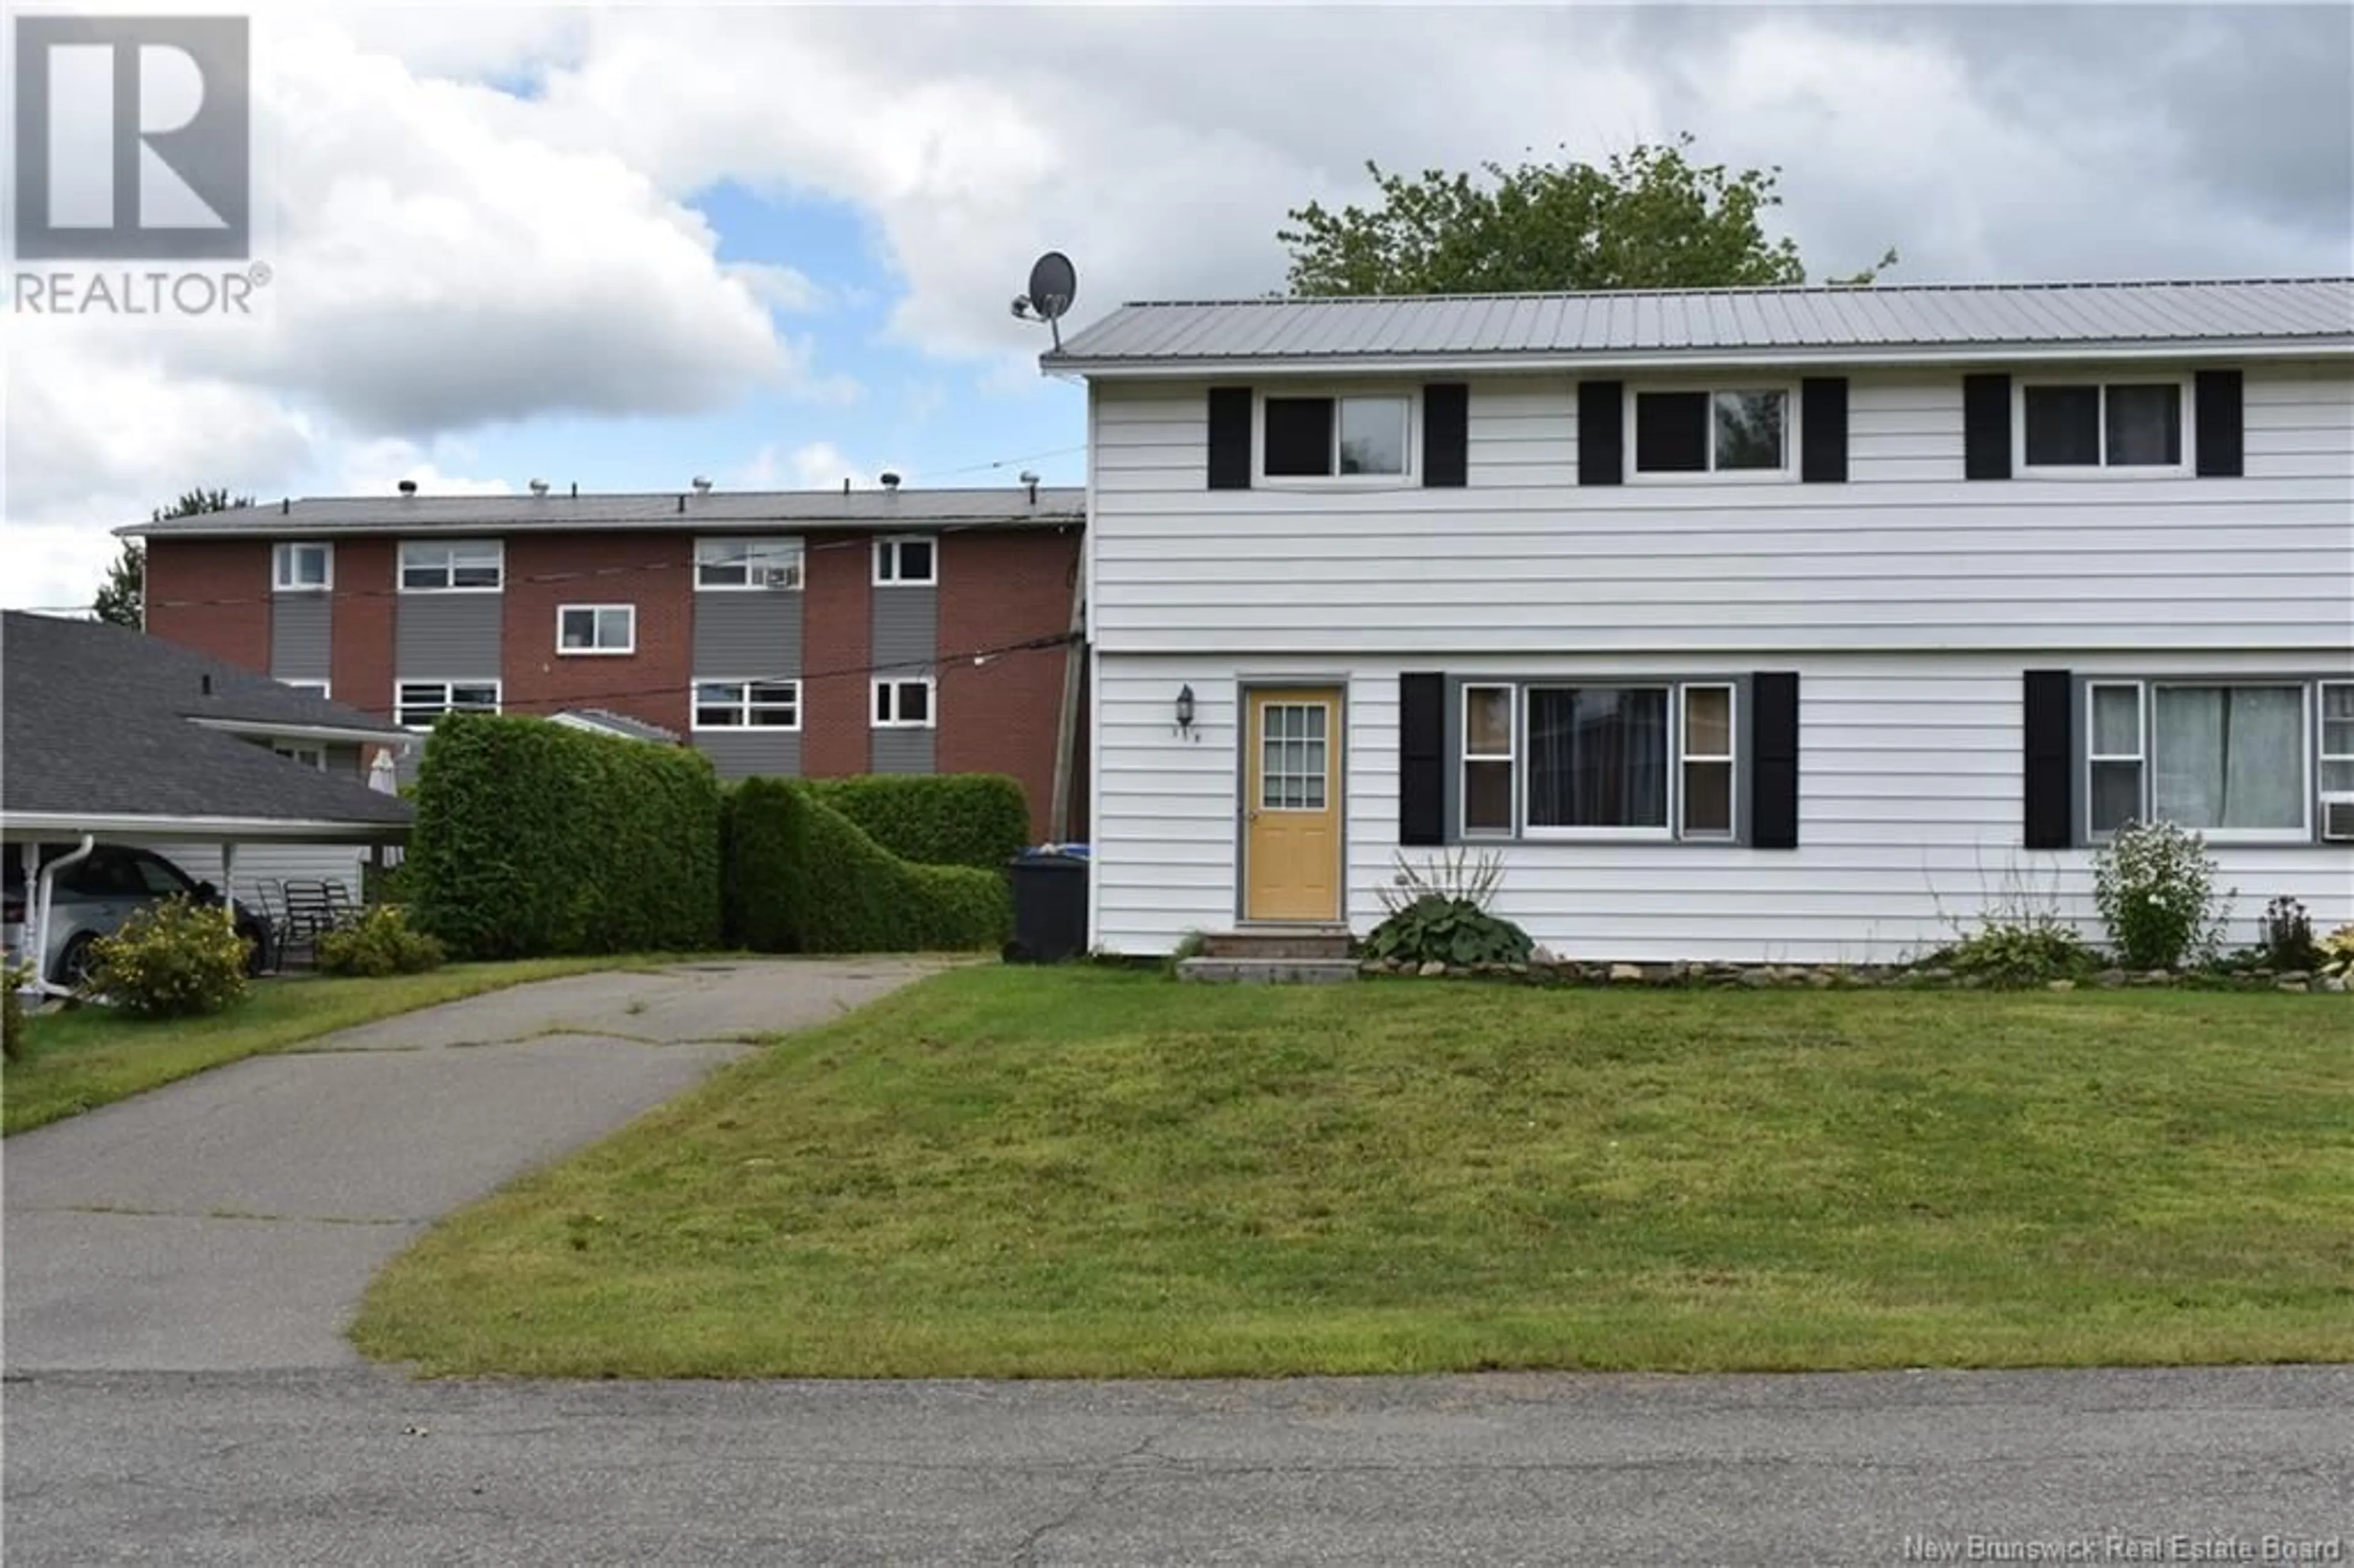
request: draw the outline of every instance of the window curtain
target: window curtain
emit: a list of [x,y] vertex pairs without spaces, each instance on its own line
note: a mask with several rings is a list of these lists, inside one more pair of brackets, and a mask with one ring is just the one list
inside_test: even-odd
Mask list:
[[1532,827],[1663,827],[1667,826],[1669,705],[1667,690],[1656,688],[1533,688],[1529,693],[1530,787],[1529,824]]
[[2304,822],[2305,774],[2302,753],[2302,691],[2290,687],[2158,687],[2155,699],[2154,815],[2190,829],[2298,829]]

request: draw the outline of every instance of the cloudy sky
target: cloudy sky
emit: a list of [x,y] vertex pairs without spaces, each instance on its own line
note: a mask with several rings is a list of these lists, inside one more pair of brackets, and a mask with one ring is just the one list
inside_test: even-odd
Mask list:
[[1008,316],[1033,257],[1056,247],[1079,264],[1078,322],[1121,300],[1265,292],[1282,284],[1287,209],[1363,196],[1364,166],[1457,169],[1561,149],[1587,160],[1690,130],[1704,160],[1783,168],[1778,224],[1819,274],[1856,269],[1897,246],[1892,281],[2347,274],[2354,261],[2354,9],[2312,6],[1182,7],[368,8],[319,3],[254,12],[256,132],[272,281],[259,321],[167,330],[152,321],[6,321],[5,604],[85,603],[114,546],[106,531],[198,484],[260,496],[386,492],[405,476],[429,492],[521,490],[534,476],[588,489],[829,486],[895,468],[912,484],[1009,482],[1025,466],[1059,483],[1083,477],[1081,392],[1036,374],[1044,329]]

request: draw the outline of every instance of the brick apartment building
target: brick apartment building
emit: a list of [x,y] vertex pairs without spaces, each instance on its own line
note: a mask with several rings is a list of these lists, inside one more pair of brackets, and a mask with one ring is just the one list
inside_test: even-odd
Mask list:
[[1085,838],[1083,660],[1075,642],[1086,493],[1074,487],[726,493],[698,485],[677,494],[397,495],[306,499],[125,526],[146,544],[146,630],[424,732],[449,710],[532,714],[690,744],[710,755],[723,776],[993,771],[1024,784],[1036,838]]

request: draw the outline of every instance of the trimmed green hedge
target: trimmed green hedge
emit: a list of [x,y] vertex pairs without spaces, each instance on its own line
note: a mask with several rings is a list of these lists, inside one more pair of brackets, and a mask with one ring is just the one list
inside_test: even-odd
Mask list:
[[414,797],[418,814],[403,871],[414,927],[438,938],[460,959],[502,959],[598,952],[708,949],[720,938],[719,787],[707,758],[685,748],[597,736],[535,717],[455,714],[440,721],[428,743]]
[[1007,775],[977,773],[940,775],[872,775],[811,780],[818,798],[850,819],[878,844],[904,860],[928,865],[958,865],[997,871],[1030,842],[1030,810],[1021,782]]
[[728,935],[732,942],[753,950],[821,953],[964,950],[999,948],[1012,933],[1011,892],[1002,872],[967,866],[918,864],[892,853],[822,798],[822,789],[801,780],[751,778],[729,789],[726,813]]

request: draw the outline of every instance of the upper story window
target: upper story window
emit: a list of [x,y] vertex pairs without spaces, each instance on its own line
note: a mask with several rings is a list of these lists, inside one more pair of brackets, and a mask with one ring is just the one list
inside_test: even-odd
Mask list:
[[[2311,835],[2316,758],[2308,732],[2308,683],[2296,681],[2096,680],[2087,683],[2084,718],[2087,826],[2097,840],[2135,821],[2167,821],[2215,841],[2306,839]],[[2321,755],[2327,759],[2331,745],[2354,747],[2354,722],[2333,727],[2329,715],[2340,712],[2354,721],[2354,683],[2317,683],[2323,723]],[[2320,773],[2325,804],[2334,778],[2354,786],[2353,768],[2334,771],[2326,759]]]
[[938,583],[938,553],[936,540],[929,536],[879,537],[874,545],[874,583],[878,586],[932,586]]
[[1735,832],[1735,687],[1725,682],[1607,683],[1543,681],[1522,683],[1469,683],[1461,688],[1461,737],[1458,759],[1461,827],[1464,835],[1732,840]]
[[2115,468],[2163,472],[2185,471],[2185,389],[2180,380],[2025,382],[2020,387],[2016,414],[2022,468],[2027,471],[2094,471]]
[[698,730],[756,728],[799,730],[800,682],[791,680],[698,679],[693,687],[693,727]]
[[931,727],[934,723],[934,683],[930,677],[917,678],[880,679],[874,682],[874,725],[877,727]]
[[803,577],[803,547],[801,539],[775,537],[709,537],[695,541],[695,586],[698,590],[800,590]]
[[1712,389],[1642,390],[1632,393],[1635,471],[1638,475],[1733,473],[1769,478],[1790,471],[1790,395],[1782,387],[1728,387]]
[[276,545],[273,553],[273,580],[275,591],[281,593],[329,591],[333,585],[333,546],[323,542],[282,542]]
[[557,652],[567,655],[634,653],[635,605],[628,604],[608,605],[565,605],[557,610]]
[[1261,402],[1263,476],[1269,478],[1405,478],[1411,471],[1412,397],[1400,394],[1308,397],[1268,395]]
[[449,713],[498,713],[501,709],[502,683],[497,679],[461,680],[400,681],[396,686],[396,721],[404,727],[429,730],[439,718]]
[[281,739],[270,743],[275,755],[323,772],[327,768],[326,751],[323,745]]
[[481,540],[403,541],[399,555],[399,585],[401,592],[497,592],[504,587],[504,544],[500,539]]

